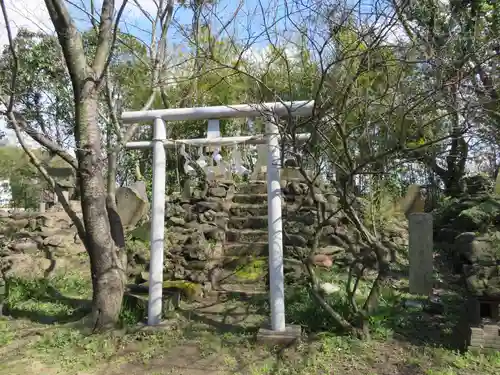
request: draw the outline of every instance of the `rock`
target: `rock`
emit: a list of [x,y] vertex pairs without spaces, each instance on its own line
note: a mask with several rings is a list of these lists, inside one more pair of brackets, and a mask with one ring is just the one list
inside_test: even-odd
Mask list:
[[32,239],[30,238],[27,238],[20,240],[13,243],[9,245],[9,248],[15,252],[22,253],[34,253],[38,251],[38,243]]
[[216,201],[204,201],[196,203],[196,207],[198,212],[203,213],[209,210],[217,211],[221,211],[222,209],[220,202]]
[[65,244],[66,239],[64,236],[58,235],[54,235],[49,237],[48,237],[44,240],[43,244],[49,246],[57,247],[61,247],[65,246],[66,242]]
[[[180,206],[181,205],[174,203],[176,202],[167,202],[165,206],[165,216],[166,218],[175,217],[184,217],[187,212],[186,208],[185,210],[186,205]],[[189,221],[191,220],[186,220]]]
[[322,292],[323,291],[325,294],[329,295],[334,294],[340,291],[341,289],[341,287],[339,285],[331,283],[321,283],[319,286]]
[[323,194],[319,193],[315,193],[314,196],[314,200],[317,202],[323,203],[327,203],[327,199],[325,198]]
[[471,176],[464,178],[464,180],[466,187],[467,193],[471,195],[476,195],[480,193],[486,193],[492,191],[494,183],[491,179],[484,175],[479,174],[477,175]]
[[186,245],[183,249],[183,255],[189,260],[206,260],[208,259],[207,255],[203,246],[190,245]]
[[167,225],[178,226],[184,226],[186,223],[184,218],[180,217],[170,217],[168,220]]
[[19,219],[7,218],[8,219],[3,219],[1,224],[2,232],[3,233],[11,233],[25,228],[28,227],[30,222],[29,219],[25,219],[23,218]]
[[211,240],[217,242],[223,242],[225,239],[225,231],[219,228],[214,228],[210,230],[205,232],[204,232],[206,239],[210,241]]
[[307,239],[300,235],[296,235],[292,234],[286,236],[284,240],[285,244],[292,246],[302,247],[306,247],[308,243]]
[[193,245],[202,247],[203,246],[207,245],[207,241],[206,241],[205,237],[202,232],[194,232],[192,236],[191,236],[186,240],[185,245]]
[[436,241],[440,242],[453,243],[455,242],[455,238],[462,232],[452,228],[448,228],[444,227],[446,228],[440,228],[436,236]]
[[333,261],[332,256],[324,254],[316,254],[318,255],[313,255],[311,259],[314,265],[327,268],[331,268],[333,265]]
[[463,211],[462,211],[454,221],[454,227],[458,230],[479,231],[483,231],[487,228],[490,221],[490,215],[479,207],[472,207],[468,209]]
[[500,298],[500,266],[489,266],[471,265],[470,267],[465,267],[466,283],[468,291],[473,295],[491,298]]
[[121,220],[123,227],[135,227],[141,219],[143,219],[147,214],[149,210],[149,204],[146,192],[146,184],[142,181],[138,181],[128,187],[119,187],[116,192],[116,201],[118,214]]
[[435,211],[434,230],[436,242],[443,242],[438,246],[446,249],[451,256],[454,270],[458,273],[464,273],[467,289],[470,294],[492,298],[500,295],[500,280],[498,268],[500,264],[500,197],[488,194],[491,190],[491,181],[486,181],[483,177],[473,176],[465,179],[467,186],[467,193],[460,197],[451,199]]
[[492,253],[492,244],[489,238],[483,237],[477,237],[475,233],[471,232],[465,232],[456,237],[455,244],[457,251],[463,259],[469,263],[481,263],[486,265],[491,264],[496,264],[496,258]]
[[214,187],[209,189],[209,195],[215,197],[222,198],[226,197],[227,193],[225,188],[223,187]]
[[236,195],[236,190],[234,185],[230,185],[226,192],[226,200],[231,201],[233,200],[235,193]]
[[186,272],[186,279],[193,282],[200,284],[201,284],[205,283],[208,279],[207,273],[204,271],[188,271],[190,272]]
[[51,269],[51,261],[47,259],[38,257],[34,257],[27,254],[13,254],[0,259],[0,267],[3,272],[4,278],[8,279],[11,278],[20,278],[28,280],[43,278],[47,272]]
[[190,270],[197,270],[202,271],[209,268],[210,264],[210,262],[204,261],[195,260],[190,262],[186,268]]
[[331,255],[335,254],[342,253],[345,251],[342,247],[330,245],[330,246],[323,247],[320,249],[319,250],[321,254],[326,255]]

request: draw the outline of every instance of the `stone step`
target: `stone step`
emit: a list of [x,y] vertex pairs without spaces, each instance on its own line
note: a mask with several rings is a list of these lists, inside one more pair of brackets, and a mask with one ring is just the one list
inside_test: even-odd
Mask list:
[[226,297],[237,297],[243,299],[250,299],[253,297],[267,296],[268,292],[265,287],[265,285],[245,284],[228,284],[221,284],[218,289],[213,290],[208,293],[209,296]]
[[236,186],[236,192],[240,194],[266,194],[267,192],[267,182],[265,181],[251,181],[248,183],[243,183]]
[[[268,194],[240,194],[238,193],[233,196],[232,200],[233,204],[261,205],[268,205]],[[316,204],[304,200],[297,202],[296,197],[292,195],[287,195],[283,194],[281,198],[282,207],[289,207],[291,210],[316,208]]]
[[[268,208],[267,201],[262,202],[264,203],[259,204],[237,203],[235,202],[231,203],[230,210],[230,215],[238,217],[261,216],[268,216]],[[305,204],[297,204],[285,203],[282,199],[282,213],[283,217],[293,215],[295,215],[295,217],[299,217],[304,215],[309,216],[314,213],[312,211],[316,207]]]
[[229,219],[228,224],[229,229],[266,229],[268,226],[268,219],[267,215],[265,216],[260,216],[240,217],[234,216]]
[[[243,267],[254,261],[257,259],[262,257],[261,255],[255,256],[256,255],[233,256],[228,256],[226,255],[218,260],[218,265],[219,263],[222,267],[222,268],[230,270],[234,270],[240,267]],[[264,258],[262,259],[268,259],[266,258],[268,257]]]
[[237,256],[241,257],[248,256],[264,256],[268,254],[268,243],[266,237],[266,242],[250,242],[246,243],[242,242],[236,243],[229,243],[224,245],[224,253],[226,257]]
[[265,282],[267,274],[267,263],[265,268],[251,269],[252,268],[244,269],[234,269],[236,270],[223,269],[219,275],[218,280],[218,289],[224,289],[224,286],[229,284],[232,285],[258,285],[265,286]]
[[244,242],[248,243],[259,242],[264,242],[268,240],[268,230],[244,229],[234,229],[226,232],[226,240],[229,242]]
[[[266,215],[258,216],[231,216],[228,221],[228,229],[268,229],[268,217],[266,212]],[[282,214],[283,223],[292,222],[299,222],[308,225],[313,225],[315,221],[316,217],[315,213],[310,211],[294,211],[293,208],[283,207]]]
[[[261,255],[257,256],[249,255],[244,256],[226,256],[217,260],[217,263],[225,270],[233,272],[239,269],[251,267],[252,263],[256,262],[260,262],[261,265],[264,264],[267,273],[267,265],[269,260],[267,256]],[[284,265],[285,269],[291,269],[297,267],[301,267],[301,262],[294,258],[288,258],[285,256],[283,260]],[[291,253],[285,246],[284,253],[286,254]]]
[[[268,239],[268,230],[259,229],[233,229],[226,232],[226,238],[227,242],[232,243],[267,243]],[[283,245],[288,247],[289,246],[308,247],[308,242],[307,238],[299,234],[289,234],[283,237]]]
[[238,193],[233,196],[233,197],[232,201],[236,203],[249,204],[267,204],[267,194],[265,193],[252,193],[244,194]]
[[267,216],[268,212],[267,203],[261,204],[252,204],[232,203],[230,210],[230,214],[233,216],[245,217],[252,216]]

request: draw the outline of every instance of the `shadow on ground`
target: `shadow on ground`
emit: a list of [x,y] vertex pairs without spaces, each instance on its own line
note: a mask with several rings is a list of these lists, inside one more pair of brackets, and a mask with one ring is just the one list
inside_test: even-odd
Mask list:
[[10,297],[7,297],[7,301],[2,305],[2,315],[11,317],[15,319],[26,319],[37,323],[46,324],[60,324],[73,322],[81,319],[91,311],[91,301],[83,299],[73,298],[65,296],[51,285],[42,285],[39,290],[34,291],[28,291],[26,295]]

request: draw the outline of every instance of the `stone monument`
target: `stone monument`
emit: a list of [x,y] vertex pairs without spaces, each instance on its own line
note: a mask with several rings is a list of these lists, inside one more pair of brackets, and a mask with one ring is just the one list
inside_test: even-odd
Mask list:
[[138,181],[127,187],[121,187],[117,189],[116,196],[117,209],[123,226],[123,228],[132,228],[136,226],[140,220],[146,216],[149,210],[149,203],[146,190],[146,184],[142,181]]
[[415,212],[408,215],[409,225],[409,290],[411,294],[428,295],[432,294],[433,284],[433,218],[431,213]]

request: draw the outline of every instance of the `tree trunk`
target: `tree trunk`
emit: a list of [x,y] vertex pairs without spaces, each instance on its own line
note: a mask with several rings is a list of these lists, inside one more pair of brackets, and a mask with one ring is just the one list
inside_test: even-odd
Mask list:
[[465,166],[468,155],[468,145],[462,134],[453,136],[450,152],[446,158],[446,169],[438,165],[435,157],[427,157],[424,161],[427,166],[441,179],[445,188],[443,193],[447,196],[453,197],[460,196],[463,192],[463,187],[462,182],[465,172]]
[[101,139],[97,121],[97,95],[91,94],[76,104],[77,124],[77,139],[79,170],[82,210],[86,234],[86,243],[91,265],[93,292],[92,322],[95,332],[110,328],[118,322],[126,280],[126,271],[125,252],[114,240],[112,234],[112,228],[106,203],[107,191],[103,173],[105,169],[101,151]]

